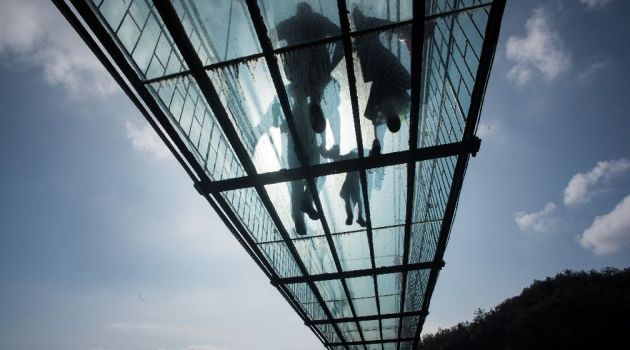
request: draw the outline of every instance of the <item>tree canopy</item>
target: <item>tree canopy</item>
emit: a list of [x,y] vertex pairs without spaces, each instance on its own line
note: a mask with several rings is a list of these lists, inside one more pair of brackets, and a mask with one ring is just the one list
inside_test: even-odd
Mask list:
[[589,348],[594,349],[617,348],[625,348],[630,346],[630,267],[623,270],[607,268],[601,271],[575,272],[567,270],[543,281],[536,281],[519,295],[506,300],[488,312],[478,310],[472,322],[463,322],[451,328],[440,330],[434,334],[424,335],[418,349],[427,350],[475,350],[508,349],[513,350],[528,349],[564,349]]

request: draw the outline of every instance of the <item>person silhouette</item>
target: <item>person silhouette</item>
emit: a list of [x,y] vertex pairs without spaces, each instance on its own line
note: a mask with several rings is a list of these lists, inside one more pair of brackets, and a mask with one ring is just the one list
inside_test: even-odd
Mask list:
[[[284,67],[286,78],[291,82],[292,90],[295,100],[295,114],[309,114],[313,132],[321,133],[325,130],[326,122],[320,103],[325,89],[331,79],[331,72],[344,56],[341,45],[334,44],[332,58],[326,45],[321,45],[295,50],[283,56],[284,60]],[[316,40],[340,34],[340,28],[326,17],[313,11],[309,4],[302,2],[297,4],[295,15],[279,23],[276,27],[278,39],[285,40],[288,46]],[[308,104],[308,108],[303,107]]]
[[[358,206],[358,216],[356,222],[362,227],[366,227],[366,222],[364,213],[365,209],[361,190],[360,177],[359,171],[350,171],[352,172],[347,172],[339,194],[339,196],[345,201],[346,221],[345,220],[346,225],[351,225],[354,218],[354,208]],[[322,155],[332,160],[337,161],[348,159],[353,159],[358,157],[358,153],[355,149],[344,155],[339,154],[340,150],[338,145],[334,145],[330,150],[322,150]]]
[[[407,91],[411,88],[411,78],[409,73],[394,54],[383,45],[379,37],[379,31],[355,37],[355,45],[360,63],[364,81],[372,83],[364,114],[367,119],[371,120],[374,127],[375,137],[370,154],[380,154],[384,136],[384,130],[381,126],[386,125],[390,132],[395,133],[399,131],[401,126],[401,120],[399,115],[408,109],[410,104],[410,97]],[[357,28],[377,27],[392,24],[392,22],[382,19],[365,16],[356,6],[352,13],[353,19]],[[401,31],[400,35],[404,35]]]

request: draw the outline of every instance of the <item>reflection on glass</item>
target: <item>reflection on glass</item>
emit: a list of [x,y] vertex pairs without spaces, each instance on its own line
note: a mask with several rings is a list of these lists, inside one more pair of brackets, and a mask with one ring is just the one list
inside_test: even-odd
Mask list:
[[[333,43],[317,45],[277,54],[278,61],[282,67],[281,73],[290,101],[292,113],[302,149],[310,164],[333,161],[359,156],[356,152],[357,147],[346,68],[346,63],[343,57],[341,41]],[[315,60],[312,58],[322,56]]]
[[[395,29],[381,32],[368,33],[353,38],[353,42],[356,49],[355,70],[357,81],[357,89],[362,90],[358,95],[362,97],[367,96],[367,101],[359,99],[359,106],[362,117],[362,124],[371,124],[371,130],[364,130],[363,136],[367,143],[371,142],[371,154],[387,153],[408,148],[408,123],[410,100],[409,90],[411,89],[410,64],[410,50],[411,26],[406,26]],[[366,16],[356,7],[351,16],[360,23],[379,22],[384,21]],[[393,51],[391,43],[400,41],[404,43],[404,50]],[[388,137],[394,144],[386,145],[386,130],[389,130]],[[363,121],[365,117],[369,122]],[[367,125],[362,127],[370,129]]]
[[208,75],[219,94],[222,103],[232,120],[241,140],[248,151],[258,173],[274,171],[299,165],[291,148],[288,143],[288,129],[266,64],[262,58],[245,63],[240,63],[208,71]]
[[275,48],[296,45],[329,37],[340,35],[339,21],[337,5],[335,0],[287,0],[283,1],[271,0],[258,0],[259,6],[269,32],[272,43]]
[[276,207],[276,210],[282,222],[292,238],[308,235],[320,235],[324,233],[319,218],[319,214],[315,207],[311,193],[308,189],[306,180],[297,180],[288,182],[269,185],[265,186],[271,200]]
[[[341,232],[355,229],[359,229],[366,226],[364,204],[360,181],[360,176],[358,171],[341,174],[330,175],[319,179],[318,183],[322,185],[319,189],[321,193],[320,197],[325,215],[331,232]],[[348,154],[348,157],[354,158],[356,153]]]
[[203,64],[206,65],[262,52],[244,1],[236,0],[214,0],[210,1],[204,0],[174,0],[173,4],[184,27]]
[[361,21],[353,16],[349,16],[352,31],[368,29],[390,24],[400,22],[411,20],[413,15],[412,4],[413,0],[383,0],[375,1],[353,0],[346,0],[347,6],[351,13],[358,10],[362,15],[375,19],[371,21]]

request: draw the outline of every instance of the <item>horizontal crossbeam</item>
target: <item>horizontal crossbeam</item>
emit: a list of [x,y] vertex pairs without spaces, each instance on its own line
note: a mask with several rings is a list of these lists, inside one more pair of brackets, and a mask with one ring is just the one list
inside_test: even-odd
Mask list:
[[[279,48],[273,50],[273,54],[281,54],[287,52],[303,49],[316,46],[328,44],[339,41],[343,39],[343,35],[338,35],[316,40]],[[211,70],[218,69],[263,58],[263,52],[223,61],[216,63],[204,66],[204,70]],[[390,30],[410,25],[413,20],[407,20],[382,26],[359,30],[348,33],[349,37],[356,37],[368,34]],[[426,16],[423,20],[428,21],[459,14],[458,13],[471,11],[480,8],[490,6],[491,2],[487,2],[437,14]],[[145,84],[151,84],[178,78],[192,74],[188,69],[184,71],[150,79],[144,81]]]
[[481,140],[475,137],[470,141],[465,141],[417,149],[377,155],[364,158],[356,158],[327,163],[317,164],[299,168],[285,169],[273,172],[262,173],[255,176],[247,176],[211,182],[197,184],[197,190],[203,194],[211,194],[251,187],[258,185],[266,185],[303,179],[309,177],[317,177],[375,168],[383,167],[439,158],[469,154],[475,154],[479,149]]
[[441,269],[444,265],[444,261],[430,261],[428,262],[412,263],[404,265],[391,266],[375,268],[346,271],[313,275],[281,278],[270,281],[274,285],[285,284],[302,283],[320,281],[332,280],[370,276],[374,276],[384,274],[405,272],[409,271],[436,268]]
[[[307,326],[316,325],[336,323],[351,322],[355,322],[368,321],[388,319],[397,318],[401,317],[401,313],[393,313],[389,314],[386,314],[356,317],[338,318],[330,320],[316,320],[304,322]],[[422,311],[404,312],[402,313],[402,317],[412,317],[425,316],[429,313],[421,310]]]

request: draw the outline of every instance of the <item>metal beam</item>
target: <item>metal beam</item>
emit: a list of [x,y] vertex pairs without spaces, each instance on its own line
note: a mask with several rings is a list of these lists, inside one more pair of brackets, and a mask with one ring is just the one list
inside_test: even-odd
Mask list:
[[424,262],[401,265],[365,269],[346,271],[305,276],[279,278],[270,282],[275,285],[282,284],[303,283],[311,281],[322,281],[340,279],[373,276],[392,273],[398,273],[417,270],[430,269],[436,268],[441,269],[444,265],[444,261],[427,261],[429,262]]
[[210,182],[200,183],[197,189],[202,193],[217,193],[261,185],[266,185],[303,179],[310,177],[317,177],[390,166],[412,162],[413,163],[431,159],[448,157],[478,152],[481,140],[474,138],[470,140],[398,152],[376,155],[362,159],[357,158],[325,163],[310,165],[302,167],[257,174],[256,176],[247,176]]
[[[471,102],[464,132],[464,140],[473,139],[475,133],[484,97],[499,36],[501,22],[506,2],[505,0],[495,0],[490,9],[478,68],[471,98]],[[435,259],[443,259],[450,231],[455,214],[467,166],[469,155],[459,155],[448,200],[447,206],[436,249]],[[429,278],[424,296],[422,310],[427,311],[429,307],[431,298],[439,275],[439,269],[432,269]],[[417,328],[413,348],[417,347],[425,319],[423,317]]]
[[[346,318],[339,318],[331,320],[315,320],[306,322],[306,325],[314,325],[334,323],[339,323],[360,321],[367,321],[388,319],[397,318],[401,317],[401,313],[392,313],[390,314],[383,314],[367,316],[362,316],[354,318],[350,317]],[[404,312],[403,317],[426,316],[427,313],[424,311],[414,311],[410,312]]]

